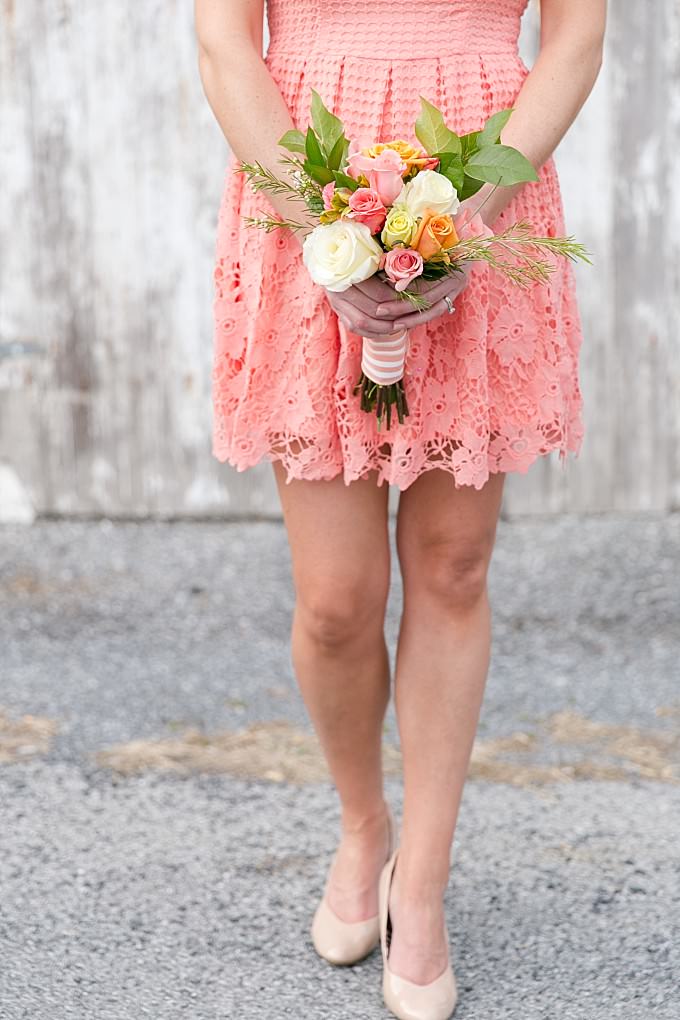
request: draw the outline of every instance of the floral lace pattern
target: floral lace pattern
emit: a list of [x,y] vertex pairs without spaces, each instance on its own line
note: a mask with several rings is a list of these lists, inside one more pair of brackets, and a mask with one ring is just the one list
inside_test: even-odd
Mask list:
[[[583,432],[578,366],[581,332],[572,264],[561,259],[549,281],[522,291],[485,265],[476,264],[451,316],[447,314],[411,331],[404,381],[411,415],[378,433],[374,416],[362,412],[353,390],[360,373],[361,338],[345,329],[305,270],[298,243],[282,232],[267,233],[244,225],[242,217],[270,207],[266,197],[254,193],[229,160],[219,212],[214,276],[213,455],[243,471],[263,459],[283,461],[287,478],[330,479],[341,473],[346,484],[376,469],[378,480],[405,489],[424,471],[439,468],[448,471],[457,483],[481,488],[493,471],[526,471],[536,458],[558,448],[561,459],[580,450]],[[363,4],[310,0],[294,4],[274,0],[268,5],[272,39],[266,62],[298,127],[306,127],[311,86],[344,121],[348,135],[364,142],[391,137],[410,137],[422,94],[441,108],[452,127],[462,133],[477,129],[495,110],[511,106],[527,72],[515,49],[524,0],[426,0],[419,4],[376,0],[353,51],[329,55],[325,37],[305,38],[327,9],[343,23]],[[400,53],[395,41],[388,60],[365,56],[361,47],[371,26],[374,40],[403,3],[403,17],[425,18],[424,8],[432,8],[431,25],[446,17],[446,57]],[[499,230],[525,216],[539,234],[565,234],[559,183],[552,158],[541,168],[538,182],[527,184],[495,224]],[[484,7],[483,53],[463,49],[465,26]]]

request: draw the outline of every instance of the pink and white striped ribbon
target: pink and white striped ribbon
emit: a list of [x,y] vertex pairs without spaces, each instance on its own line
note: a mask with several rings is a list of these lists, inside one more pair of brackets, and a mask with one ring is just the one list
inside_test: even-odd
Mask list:
[[408,331],[404,330],[398,335],[381,339],[363,337],[362,358],[361,367],[362,371],[369,379],[378,384],[388,386],[399,381],[403,377],[406,357],[408,350]]

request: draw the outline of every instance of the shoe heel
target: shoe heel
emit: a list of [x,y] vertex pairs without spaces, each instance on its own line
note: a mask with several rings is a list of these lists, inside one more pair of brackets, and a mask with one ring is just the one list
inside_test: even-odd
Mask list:
[[[351,965],[363,959],[377,947],[380,941],[379,928],[379,914],[358,922],[347,922],[338,917],[328,902],[324,892],[315,912],[310,931],[313,944],[318,955],[334,965]],[[396,823],[389,803],[387,807],[389,840],[388,858],[392,854],[396,840]]]
[[[458,995],[456,982],[449,955],[447,966],[437,978],[425,985],[412,982],[393,973],[389,967],[389,946],[392,934],[388,931],[389,905],[389,895],[398,853],[397,847],[384,867],[379,880],[379,932],[383,965],[383,996],[385,1004],[398,1020],[449,1020],[456,1007]],[[449,947],[448,933],[444,925],[444,935]]]

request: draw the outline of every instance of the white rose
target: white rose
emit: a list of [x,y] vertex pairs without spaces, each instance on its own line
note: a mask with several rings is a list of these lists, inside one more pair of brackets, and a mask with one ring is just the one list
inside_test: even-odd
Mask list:
[[455,214],[460,204],[455,187],[446,177],[434,170],[425,170],[418,173],[412,180],[405,184],[394,204],[405,208],[415,220],[421,218],[427,209],[438,215]]
[[331,291],[337,292],[346,290],[353,284],[364,281],[377,272],[383,251],[366,225],[345,219],[340,219],[332,223],[319,225],[307,235],[303,243],[303,261],[313,281]]

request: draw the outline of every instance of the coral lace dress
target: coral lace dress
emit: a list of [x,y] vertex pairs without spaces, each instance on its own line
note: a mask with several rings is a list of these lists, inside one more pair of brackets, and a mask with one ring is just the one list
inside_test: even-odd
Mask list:
[[[411,416],[377,432],[375,417],[362,411],[352,390],[360,372],[361,338],[345,328],[329,305],[323,289],[310,281],[297,244],[282,231],[266,232],[243,224],[242,215],[255,215],[269,204],[234,168],[233,156],[227,168],[218,221],[214,280],[213,456],[243,470],[264,459],[284,462],[287,480],[343,478],[346,484],[375,470],[378,485],[387,482],[405,490],[421,473],[438,467],[450,473],[458,484],[481,488],[492,472],[525,471],[538,456],[559,448],[561,460],[579,451],[583,433],[577,365],[581,335],[572,264],[561,259],[550,281],[522,291],[485,265],[476,264],[454,311],[411,331],[404,379]],[[516,49],[524,0],[269,0],[270,45],[265,59],[298,128],[307,129],[312,86],[344,122],[347,134],[363,143],[394,138],[415,140],[412,134],[422,95],[441,109],[449,125],[460,134],[475,130],[495,111],[511,106],[528,71]],[[540,235],[565,233],[559,184],[552,158],[540,169],[540,180],[527,185],[497,221],[497,229],[526,216]]]

